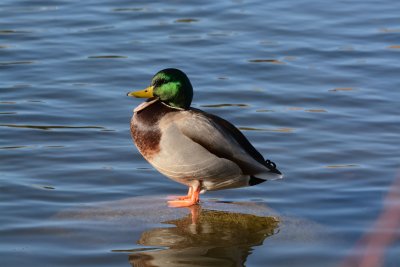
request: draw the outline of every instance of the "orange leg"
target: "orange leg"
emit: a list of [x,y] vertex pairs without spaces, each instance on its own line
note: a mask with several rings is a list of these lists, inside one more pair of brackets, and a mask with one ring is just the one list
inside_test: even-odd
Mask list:
[[193,191],[193,189],[190,185],[187,196],[182,196],[176,198],[179,200],[183,200],[190,199],[192,197]]
[[183,197],[179,197],[178,199],[169,201],[168,202],[169,207],[188,207],[197,204],[199,201],[199,194],[201,190],[200,186],[196,184],[197,185],[189,187],[188,195]]

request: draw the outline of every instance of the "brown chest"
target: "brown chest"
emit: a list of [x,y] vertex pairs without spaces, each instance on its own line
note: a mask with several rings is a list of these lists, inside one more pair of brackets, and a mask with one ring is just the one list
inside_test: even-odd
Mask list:
[[159,101],[155,101],[157,102],[152,103],[143,109],[139,111],[134,113],[130,125],[131,135],[134,141],[140,152],[147,160],[151,160],[155,155],[159,153],[160,149],[160,141],[162,133],[162,130],[159,125],[161,119],[169,113],[177,112],[178,110],[170,107],[164,104]]
[[131,134],[135,144],[142,155],[148,160],[149,160],[160,151],[160,146],[161,132],[157,125],[147,125],[143,123],[137,117],[137,113],[132,118],[130,126]]

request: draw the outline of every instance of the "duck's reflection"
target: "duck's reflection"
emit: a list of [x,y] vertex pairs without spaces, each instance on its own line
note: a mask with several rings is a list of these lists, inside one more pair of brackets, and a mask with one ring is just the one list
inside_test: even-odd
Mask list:
[[149,266],[171,267],[188,266],[243,266],[249,254],[251,254],[252,247],[261,245],[265,238],[274,234],[278,226],[278,220],[274,217],[264,217],[246,214],[208,210],[201,210],[200,206],[190,207],[191,213],[184,218],[163,222],[174,227],[169,227],[152,229],[143,233],[138,243],[142,245],[151,246],[159,246],[166,247],[166,249],[149,251],[131,254],[129,258],[131,265],[136,267]]

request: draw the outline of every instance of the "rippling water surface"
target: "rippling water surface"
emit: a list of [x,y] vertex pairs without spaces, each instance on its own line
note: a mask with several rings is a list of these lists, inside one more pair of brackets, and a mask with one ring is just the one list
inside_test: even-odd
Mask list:
[[[399,168],[400,118],[400,36],[399,1],[229,1],[92,1],[25,1],[3,0],[0,4],[0,255],[3,266],[131,266],[341,266],[367,232],[374,231],[377,219],[387,205],[395,207],[395,200],[386,196]],[[130,139],[129,122],[132,110],[140,101],[126,97],[126,92],[147,87],[153,74],[166,67],[180,68],[187,73],[195,89],[193,106],[223,117],[238,126],[264,156],[273,159],[285,175],[285,179],[247,188],[212,192],[203,195],[201,209],[168,209],[165,205],[166,195],[183,194],[186,189],[160,175],[141,157]],[[391,230],[394,237],[384,248],[381,266],[398,266],[400,255],[399,228]]]

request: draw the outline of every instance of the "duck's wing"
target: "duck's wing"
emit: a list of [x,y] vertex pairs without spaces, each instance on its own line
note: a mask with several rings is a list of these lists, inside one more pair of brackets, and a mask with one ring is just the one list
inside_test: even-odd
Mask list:
[[282,178],[281,173],[275,168],[271,168],[265,161],[262,155],[256,150],[242,133],[233,125],[227,121],[219,117],[202,111],[197,109],[191,109],[186,113],[188,114],[175,122],[182,134],[189,138],[194,142],[200,145],[211,153],[219,158],[227,159],[239,166],[243,174],[253,176],[264,179],[273,179]]
[[205,116],[206,116],[214,123],[218,125],[222,128],[223,128],[224,133],[228,133],[229,135],[235,139],[235,140],[240,146],[243,149],[255,160],[260,163],[264,165],[265,161],[264,157],[259,153],[243,134],[243,133],[232,124],[226,120],[223,119],[215,115],[203,112]]

